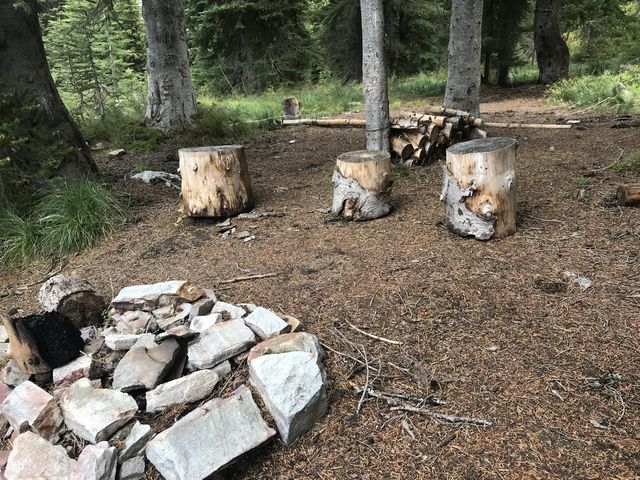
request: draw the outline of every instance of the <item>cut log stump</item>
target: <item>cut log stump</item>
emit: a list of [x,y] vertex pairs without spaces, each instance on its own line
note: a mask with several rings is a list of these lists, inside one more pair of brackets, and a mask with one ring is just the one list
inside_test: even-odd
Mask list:
[[74,277],[69,277],[60,274],[54,276],[45,282],[40,289],[38,297],[41,305],[46,312],[58,312],[73,322],[76,327],[80,329],[92,325],[98,325],[104,322],[102,314],[107,304],[105,300],[100,296],[86,280]]
[[445,203],[446,217],[446,224],[450,231],[463,236],[472,236],[480,240],[505,237],[516,233],[516,215],[517,205],[516,182],[516,139],[501,137],[480,139],[457,144],[449,148],[446,153],[446,162],[441,200]]
[[243,146],[239,145],[216,146],[179,149],[181,181],[184,210],[187,215],[194,217],[227,217],[250,211],[253,207],[253,201],[251,183]]
[[391,163],[389,154],[381,151],[363,150],[344,153],[337,158],[336,165],[332,180],[334,190],[332,212],[336,215],[351,220],[366,220],[378,218],[388,214],[392,208],[388,198],[388,192],[390,185],[390,179]]
[[632,184],[624,186],[620,186],[617,191],[617,201],[620,206],[632,206],[636,205],[640,206],[640,183],[638,184]]

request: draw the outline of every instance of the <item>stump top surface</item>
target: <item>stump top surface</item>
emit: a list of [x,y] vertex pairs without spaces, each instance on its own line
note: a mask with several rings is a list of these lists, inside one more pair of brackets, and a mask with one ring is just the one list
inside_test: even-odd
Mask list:
[[337,161],[342,162],[356,163],[360,163],[374,161],[382,161],[386,160],[390,158],[390,153],[376,150],[360,150],[358,151],[345,152],[337,157]]
[[222,145],[218,146],[192,147],[179,149],[179,153],[202,153],[218,151],[233,151],[238,150],[243,148],[243,145]]
[[447,151],[453,154],[460,155],[476,153],[485,153],[494,151],[509,147],[516,144],[516,139],[508,137],[488,137],[490,138],[485,138],[459,143],[448,148]]

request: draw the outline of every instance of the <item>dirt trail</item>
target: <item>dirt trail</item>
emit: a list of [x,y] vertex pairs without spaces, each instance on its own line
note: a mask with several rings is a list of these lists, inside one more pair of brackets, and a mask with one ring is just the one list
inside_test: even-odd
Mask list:
[[[451,235],[441,223],[443,210],[439,202],[441,174],[437,164],[409,172],[397,171],[392,197],[396,210],[387,218],[365,223],[342,223],[317,210],[331,205],[331,172],[337,154],[364,146],[361,129],[291,128],[257,134],[245,142],[258,209],[285,212],[285,217],[234,222],[257,237],[249,243],[219,236],[212,222],[177,221],[179,200],[176,190],[121,181],[138,164],[149,161],[153,169],[176,170],[173,151],[99,162],[103,172],[129,192],[131,220],[125,228],[90,251],[71,257],[63,273],[84,276],[108,297],[125,285],[183,278],[206,286],[251,272],[278,272],[278,277],[228,285],[218,293],[228,301],[248,301],[293,315],[337,353],[329,352],[330,414],[289,451],[277,444],[230,470],[229,478],[312,479],[521,478],[638,478],[640,474],[640,209],[614,207],[607,198],[619,183],[635,180],[604,169],[623,151],[640,150],[637,129],[610,129],[601,120],[582,131],[490,131],[491,135],[513,134],[518,140],[519,231],[514,237],[483,243]],[[364,347],[376,389],[435,398],[448,403],[432,411],[490,419],[494,427],[456,426],[417,415],[400,416],[382,400],[366,400],[359,415],[354,414],[359,397],[354,390],[365,383],[365,370],[350,357],[363,358],[354,345]],[[499,98],[490,91],[484,107],[493,121],[514,116],[540,120],[566,115],[545,105],[537,90],[522,90]],[[0,278],[0,310],[18,307],[28,312],[36,308],[37,284],[15,296],[16,287],[34,282],[45,274],[50,264],[42,263]],[[565,269],[590,278],[594,285],[585,292],[562,276]],[[350,329],[346,321],[377,335],[404,342],[394,346],[368,338]]]

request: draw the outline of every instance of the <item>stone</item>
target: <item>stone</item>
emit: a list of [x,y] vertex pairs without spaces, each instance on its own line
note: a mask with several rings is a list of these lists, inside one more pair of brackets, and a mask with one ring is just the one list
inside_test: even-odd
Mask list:
[[149,333],[140,335],[128,334],[110,333],[104,336],[106,346],[115,351],[122,351],[131,349],[139,340],[143,339],[150,340],[152,343],[155,339],[155,334]]
[[4,402],[4,400],[14,391],[8,385],[2,382],[0,382],[0,404]]
[[326,414],[328,404],[323,373],[318,364],[316,354],[304,352],[289,352],[284,353],[264,355],[253,360],[249,365],[250,379],[251,383],[260,395],[274,420],[281,438],[285,445],[290,445],[313,426],[315,422]]
[[126,393],[108,389],[94,389],[88,379],[82,378],[70,386],[62,395],[60,403],[66,426],[77,435],[92,443],[97,443],[108,438],[117,430],[131,419],[137,411],[138,407],[134,399]]
[[143,334],[155,329],[155,321],[153,315],[149,312],[139,310],[137,311],[127,311],[121,314],[115,314],[113,319],[117,322],[115,328],[118,333],[127,334]]
[[0,325],[0,342],[5,343],[9,341],[9,337],[5,326],[4,325]]
[[191,330],[187,326],[183,325],[178,325],[156,335],[155,339],[159,342],[167,338],[172,337],[183,339],[187,341],[191,340],[198,336],[198,332]]
[[225,313],[229,315],[230,319],[236,319],[241,318],[247,313],[245,309],[241,307],[229,303],[218,301],[214,304],[211,313]]
[[61,446],[55,446],[33,432],[25,432],[16,437],[13,443],[13,449],[10,454],[4,475],[9,480],[76,480],[72,475],[72,470],[76,462],[68,456],[65,449]]
[[262,307],[258,307],[245,318],[245,322],[249,328],[255,332],[262,340],[266,340],[280,334],[288,328],[288,324],[278,316],[269,310]]
[[234,356],[250,347],[255,341],[255,337],[252,331],[247,327],[242,319],[238,319],[229,321],[222,322],[213,326],[201,333],[199,338],[188,347],[188,360],[190,365],[197,369],[205,369],[210,368],[219,363]]
[[288,315],[281,315],[282,319],[287,322],[290,327],[290,332],[296,332],[300,330],[301,328],[301,324],[300,320],[295,317]]
[[177,364],[184,361],[185,350],[175,338],[169,338],[159,344],[151,343],[151,347],[138,342],[129,350],[117,365],[113,375],[113,389],[120,390],[126,392],[141,389],[153,389],[164,380]]
[[9,352],[9,347],[10,347],[9,343],[0,343],[0,358],[2,358],[6,357]]
[[212,370],[216,372],[221,379],[231,373],[232,370],[230,361],[229,360],[225,360],[225,361],[213,367]]
[[258,306],[252,303],[240,303],[237,305],[245,309],[248,313],[252,313],[254,310],[258,308]]
[[143,456],[137,456],[126,461],[121,465],[120,470],[118,474],[118,480],[136,480],[140,479],[144,475],[145,467],[145,461]]
[[163,304],[168,304],[174,301],[184,300],[190,302],[195,301],[202,297],[204,293],[202,289],[185,281],[168,281],[154,284],[130,286],[122,289],[111,303],[116,310],[121,311],[140,309],[149,311],[154,309]]
[[158,318],[157,321],[158,326],[163,330],[167,330],[168,329],[176,326],[184,322],[189,316],[191,311],[192,305],[188,303],[184,303],[179,305],[172,316],[163,318]]
[[115,158],[119,158],[125,155],[126,154],[126,150],[121,148],[117,149],[115,149],[109,152],[108,155],[110,157]]
[[0,412],[7,420],[17,433],[21,433],[27,429],[30,429],[45,439],[56,442],[59,437],[60,428],[63,418],[57,403],[54,397],[30,381],[26,381],[18,386],[11,392],[0,406]]
[[180,189],[181,183],[181,177],[178,175],[162,171],[156,171],[146,170],[133,175],[130,177],[135,180],[141,181],[148,184],[158,184],[163,183],[168,186],[175,186]]
[[124,446],[121,451],[119,457],[119,462],[123,462],[139,455],[144,449],[148,443],[153,437],[155,433],[149,425],[141,424],[137,420],[124,441]]
[[189,322],[192,322],[195,317],[208,315],[211,311],[216,300],[214,300],[205,296],[205,297],[192,304],[190,311],[189,318]]
[[216,398],[202,405],[159,434],[146,447],[147,457],[166,480],[187,480],[207,478],[230,463],[236,458],[269,440],[276,433],[264,421],[249,389],[242,385],[232,396],[224,399]]
[[169,382],[161,384],[153,390],[146,393],[146,411],[151,412],[162,411],[174,405],[178,404],[191,403],[205,398],[211,394],[219,380],[219,376],[214,370],[201,370]]
[[190,324],[189,329],[197,332],[201,332],[218,323],[221,323],[223,320],[221,313],[213,313],[208,315],[202,316],[198,316],[194,317]]
[[255,359],[263,355],[283,353],[299,351],[304,352],[313,353],[317,355],[318,364],[321,365],[324,358],[325,354],[316,336],[312,334],[304,332],[298,332],[281,335],[260,343],[251,349],[247,361],[250,363]]
[[92,362],[92,357],[89,355],[81,355],[80,357],[66,365],[53,370],[53,383],[56,387],[65,382],[73,382],[78,379],[84,377],[88,377]]
[[16,387],[22,383],[29,380],[30,376],[29,374],[25,374],[21,372],[14,360],[9,360],[0,372],[0,381],[10,386]]
[[87,445],[80,454],[72,470],[72,480],[114,480],[116,475],[117,463],[117,453],[115,447],[110,447],[106,440],[95,445]]

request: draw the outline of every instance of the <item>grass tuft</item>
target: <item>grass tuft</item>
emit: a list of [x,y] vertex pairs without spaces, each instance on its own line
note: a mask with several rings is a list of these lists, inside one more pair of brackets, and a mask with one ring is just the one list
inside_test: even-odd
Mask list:
[[0,212],[0,264],[22,264],[36,256],[39,242],[39,235],[35,224],[31,218],[24,218],[20,216],[12,210],[5,209]]
[[640,173],[640,152],[636,152],[629,155],[623,157],[615,162],[611,166],[611,170],[620,173]]

